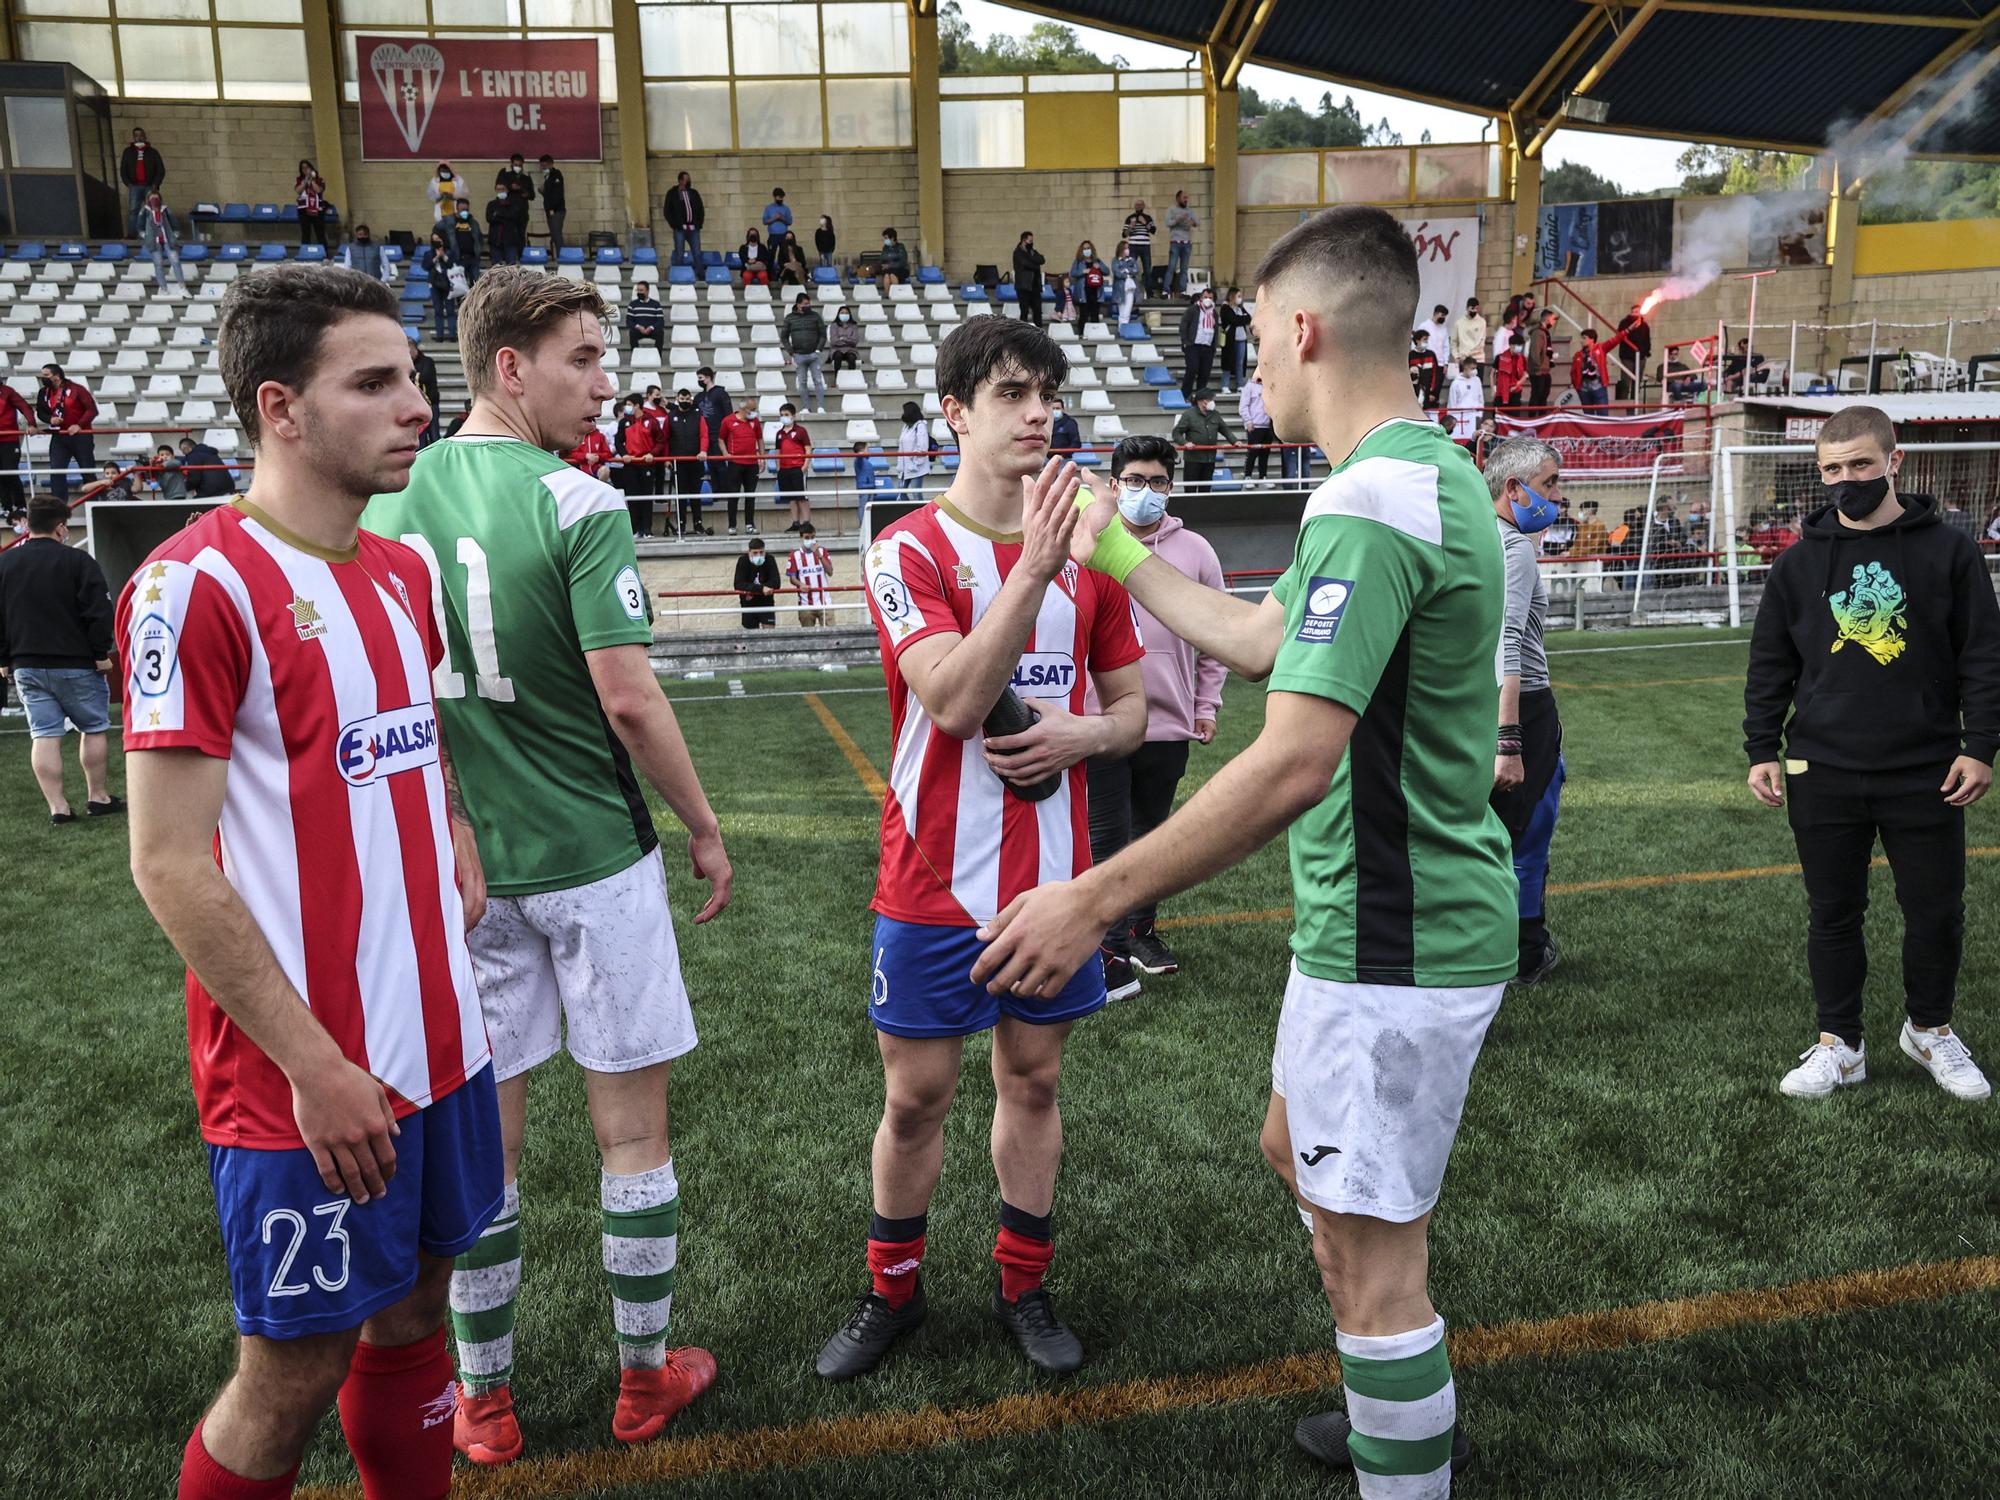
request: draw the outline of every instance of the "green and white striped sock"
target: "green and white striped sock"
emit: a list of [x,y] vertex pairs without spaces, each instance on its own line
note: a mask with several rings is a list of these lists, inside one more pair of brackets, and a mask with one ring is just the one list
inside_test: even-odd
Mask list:
[[1423,1329],[1382,1336],[1356,1336],[1336,1331],[1351,1428],[1349,1447],[1363,1500],[1443,1500],[1451,1489],[1450,1455],[1456,1418],[1455,1390],[1444,1342],[1444,1322],[1440,1316]]
[[603,1261],[610,1280],[615,1330],[622,1368],[660,1368],[664,1363],[677,1259],[677,1235],[680,1210],[677,1181],[671,1159],[659,1167],[634,1175],[601,1174]]
[[458,1346],[458,1375],[469,1394],[480,1394],[509,1382],[512,1369],[515,1310],[522,1274],[518,1183],[506,1183],[501,1211],[473,1248],[456,1259],[450,1282],[451,1321]]

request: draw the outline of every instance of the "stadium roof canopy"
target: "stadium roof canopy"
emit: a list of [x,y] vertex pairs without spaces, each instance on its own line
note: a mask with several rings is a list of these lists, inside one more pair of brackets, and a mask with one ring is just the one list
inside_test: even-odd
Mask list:
[[1991,0],[1508,0],[1074,0],[1064,4],[1002,1],[1061,19],[1208,53],[1219,78],[1235,63],[1258,63],[1487,115],[1511,117],[1519,141],[1535,144],[1570,92],[1600,103],[1609,111],[1602,125],[1562,117],[1561,126],[1801,151],[1821,151],[1841,129],[1865,120],[1882,122],[1870,145],[1897,141],[1924,156],[2000,157],[2000,10]]

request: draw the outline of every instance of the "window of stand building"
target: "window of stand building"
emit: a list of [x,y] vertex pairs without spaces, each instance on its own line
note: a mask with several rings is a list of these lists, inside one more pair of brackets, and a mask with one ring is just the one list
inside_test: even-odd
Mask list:
[[14,6],[16,43],[23,60],[68,62],[98,81],[110,94],[127,98],[196,101],[304,101],[310,98],[299,0],[21,0]]

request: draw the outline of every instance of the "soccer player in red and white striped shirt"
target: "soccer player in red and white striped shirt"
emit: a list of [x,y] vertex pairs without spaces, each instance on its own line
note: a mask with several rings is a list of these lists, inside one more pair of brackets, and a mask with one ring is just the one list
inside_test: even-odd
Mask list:
[[[941,1168],[943,1123],[957,1082],[964,1036],[991,1028],[997,1100],[991,1138],[1000,1194],[995,1312],[1038,1368],[1065,1372],[1082,1364],[1082,1346],[1057,1317],[1041,1282],[1053,1254],[1051,1216],[1062,1129],[1055,1101],[1064,1041],[1073,1022],[1105,1005],[1104,971],[1095,956],[1064,983],[994,998],[970,980],[980,923],[1041,882],[1081,874],[1089,865],[1084,761],[1130,754],[1144,737],[1146,715],[1132,605],[1122,586],[1069,560],[1078,478],[1074,464],[1047,462],[1051,404],[1068,371],[1061,349],[1037,327],[998,318],[971,321],[945,339],[936,365],[945,418],[959,439],[961,462],[948,492],[885,530],[865,556],[866,579],[888,679],[895,746],[884,810],[870,1013],[885,1066],[887,1102],[873,1148],[873,1216],[867,1251],[873,1286],[818,1356],[818,1373],[833,1380],[866,1373],[925,1312],[919,1280],[928,1206]],[[1041,716],[1026,732],[987,738],[985,722],[1010,689]],[[1095,685],[1102,713],[1085,714],[1086,677]],[[1055,791],[1037,800],[1024,793],[1054,778]]]
[[454,1380],[442,1326],[452,1258],[474,1243],[501,1203],[501,1135],[488,1047],[464,936],[484,907],[484,883],[440,735],[430,673],[442,656],[425,562],[404,545],[357,531],[370,495],[404,486],[428,417],[391,290],[353,270],[283,267],[239,279],[224,298],[218,343],[224,381],[259,458],[250,492],[171,538],[135,573],[118,605],[135,882],[185,961],[192,1073],[241,1336],[236,1371],[185,1445],[179,1500],[261,1500],[289,1495],[314,1427],[335,1397],[368,1500],[431,1500],[449,1491]]

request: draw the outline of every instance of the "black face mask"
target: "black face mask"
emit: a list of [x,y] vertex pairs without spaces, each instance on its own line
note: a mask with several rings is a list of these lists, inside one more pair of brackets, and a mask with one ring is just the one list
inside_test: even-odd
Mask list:
[[1861,521],[1874,512],[1888,495],[1890,478],[1885,474],[1870,479],[1860,480],[1843,480],[1827,487],[1830,496],[1842,515],[1851,520]]

